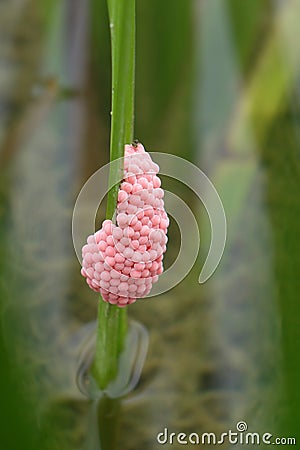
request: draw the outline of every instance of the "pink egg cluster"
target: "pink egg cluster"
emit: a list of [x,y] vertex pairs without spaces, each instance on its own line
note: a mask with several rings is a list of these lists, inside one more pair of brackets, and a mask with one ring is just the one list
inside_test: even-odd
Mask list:
[[100,230],[88,237],[87,243],[82,250],[82,273],[91,289],[101,294],[104,301],[123,307],[136,301],[136,299],[148,295],[153,284],[158,280],[158,276],[163,272],[163,255],[166,250],[167,236],[167,231],[169,220],[164,208],[164,192],[161,188],[161,182],[157,174],[160,168],[153,161],[142,145],[142,144],[125,145],[124,172],[124,177],[119,189],[116,213],[116,225],[109,219],[104,221]]

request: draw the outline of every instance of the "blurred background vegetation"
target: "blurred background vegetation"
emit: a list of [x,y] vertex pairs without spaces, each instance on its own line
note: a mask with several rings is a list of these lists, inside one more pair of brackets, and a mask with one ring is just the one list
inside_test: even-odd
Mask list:
[[[172,432],[223,432],[245,419],[251,431],[298,437],[299,442],[300,366],[299,276],[300,256],[300,51],[300,0],[137,0],[136,135],[148,150],[167,152],[182,156],[197,164],[214,182],[224,203],[228,222],[228,242],[221,265],[212,279],[203,286],[198,285],[197,276],[208,246],[208,220],[203,209],[186,188],[169,179],[164,179],[164,186],[182,196],[200,219],[203,244],[198,263],[187,279],[170,292],[151,300],[140,301],[129,309],[130,315],[148,327],[150,339],[149,351],[140,385],[123,403],[118,449],[157,449],[156,436],[166,425]],[[110,115],[110,42],[105,0],[1,0],[0,5],[0,302],[1,323],[0,344],[1,371],[0,380],[1,406],[0,449],[97,449],[93,442],[94,422],[89,403],[78,391],[75,381],[79,348],[88,332],[87,324],[96,318],[97,297],[84,285],[72,245],[71,228],[72,209],[81,186],[94,171],[108,160]],[[166,265],[170,264],[178,249],[179,232],[172,220]]]

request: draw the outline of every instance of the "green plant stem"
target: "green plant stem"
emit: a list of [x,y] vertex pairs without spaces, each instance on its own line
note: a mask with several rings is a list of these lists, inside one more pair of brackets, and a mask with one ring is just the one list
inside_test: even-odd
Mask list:
[[[110,152],[110,162],[124,156],[124,143],[130,143],[133,139],[134,113],[135,54],[135,0],[107,0],[111,35],[112,67],[112,100],[111,123]],[[118,368],[118,357],[124,345],[127,329],[127,317],[126,310],[104,302],[100,298],[98,310],[97,339],[95,357],[92,369],[92,373],[100,388],[104,389],[116,376]],[[110,170],[110,183],[113,187],[108,194],[106,217],[111,220],[116,208],[119,182],[122,178],[123,170],[123,165],[121,160],[118,165]]]
[[119,421],[121,406],[121,402],[120,398],[110,398],[104,396],[98,401],[97,410],[98,433],[100,445],[100,450],[112,450],[119,449],[118,442]]

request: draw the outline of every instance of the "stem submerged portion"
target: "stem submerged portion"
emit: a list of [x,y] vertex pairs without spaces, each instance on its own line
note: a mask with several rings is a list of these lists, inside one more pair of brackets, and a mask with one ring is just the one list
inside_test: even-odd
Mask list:
[[[110,152],[110,161],[123,157],[125,143],[130,143],[133,139],[134,115],[135,56],[135,0],[107,0],[111,34],[112,70],[112,98]],[[118,357],[123,348],[127,330],[127,313],[125,309],[106,303],[100,298],[98,309],[97,341],[94,362],[92,366],[92,373],[100,389],[104,389],[116,376],[118,369]],[[118,181],[122,178],[123,168],[121,164],[110,171],[110,182],[115,185],[108,194],[106,217],[111,220],[117,205]]]

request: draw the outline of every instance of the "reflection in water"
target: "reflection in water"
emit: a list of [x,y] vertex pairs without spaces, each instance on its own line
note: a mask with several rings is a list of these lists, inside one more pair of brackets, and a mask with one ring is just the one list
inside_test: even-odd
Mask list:
[[[148,348],[148,334],[146,328],[141,324],[135,321],[131,321],[126,339],[125,346],[120,356],[118,373],[116,378],[102,391],[98,388],[95,380],[89,374],[89,370],[94,358],[96,339],[96,321],[91,328],[90,336],[86,337],[86,343],[83,347],[78,364],[77,373],[77,382],[80,392],[87,397],[96,399],[105,396],[112,398],[117,398],[124,397],[134,390],[139,381],[143,368]],[[87,326],[84,331],[87,333]]]
[[85,338],[86,343],[84,344],[77,369],[77,382],[79,390],[86,398],[90,400],[90,407],[88,425],[86,433],[86,449],[100,450],[111,450],[119,448],[117,432],[119,428],[120,417],[124,404],[123,400],[130,394],[135,395],[134,389],[139,381],[143,369],[148,347],[148,333],[144,326],[140,323],[131,321],[126,339],[125,346],[120,356],[118,372],[116,379],[111,382],[104,391],[99,390],[95,381],[90,375],[89,370],[93,360],[96,341],[96,323],[94,322],[89,328],[90,336]]

